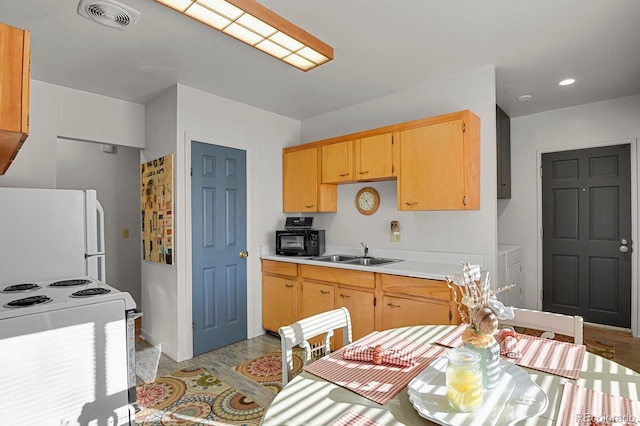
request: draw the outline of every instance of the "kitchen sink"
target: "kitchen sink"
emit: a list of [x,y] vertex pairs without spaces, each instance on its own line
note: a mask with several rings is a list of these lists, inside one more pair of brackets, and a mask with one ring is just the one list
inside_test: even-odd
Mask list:
[[398,262],[403,261],[400,259],[381,258],[369,257],[360,257],[350,260],[344,261],[344,263],[349,264],[361,265],[366,266],[374,266],[381,265]]
[[331,255],[315,257],[311,258],[310,260],[318,261],[331,262],[340,262],[357,259],[359,257],[354,255],[349,255],[337,254],[335,255]]
[[316,261],[338,263],[355,265],[370,266],[377,266],[392,263],[403,261],[401,259],[397,259],[373,257],[366,256],[366,257],[361,256],[337,254],[335,255],[330,255],[314,257],[309,260]]

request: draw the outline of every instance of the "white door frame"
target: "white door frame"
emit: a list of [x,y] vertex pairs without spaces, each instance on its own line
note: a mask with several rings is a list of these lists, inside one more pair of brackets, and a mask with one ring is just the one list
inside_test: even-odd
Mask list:
[[[640,304],[640,291],[638,287],[638,261],[640,253],[640,242],[638,238],[638,160],[638,152],[637,139],[624,139],[594,143],[584,143],[556,148],[539,149],[536,153],[537,157],[537,170],[540,171],[542,166],[542,154],[553,152],[558,152],[626,144],[630,144],[631,180],[631,237],[633,244],[633,252],[631,258],[631,329],[633,336],[638,336],[638,331],[640,327],[638,311]],[[536,305],[538,310],[542,309],[542,300],[541,296],[543,287],[542,241],[540,233],[542,229],[542,177],[538,171],[537,190],[537,227],[538,231],[537,248],[537,292]],[[610,327],[616,329],[618,327]]]
[[[253,250],[253,240],[252,217],[253,205],[252,186],[253,156],[251,147],[241,142],[225,140],[212,137],[185,132],[184,139],[184,152],[185,166],[184,170],[185,188],[185,234],[184,239],[185,243],[184,248],[186,263],[184,268],[185,298],[185,305],[181,309],[184,327],[178,333],[186,336],[185,345],[185,354],[189,360],[193,357],[193,335],[191,326],[193,317],[192,308],[192,241],[191,198],[191,145],[193,141],[214,145],[242,150],[246,152],[246,181],[247,213],[246,217],[247,243],[247,249],[251,255],[258,256],[258,250]],[[247,261],[247,336],[252,337],[251,328],[252,318],[256,311],[251,302],[255,299],[253,280],[253,270],[251,266],[252,262]]]

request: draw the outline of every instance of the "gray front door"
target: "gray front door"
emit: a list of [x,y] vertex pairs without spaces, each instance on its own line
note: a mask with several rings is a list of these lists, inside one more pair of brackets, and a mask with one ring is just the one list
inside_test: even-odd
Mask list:
[[630,328],[631,296],[631,232],[630,145],[621,145],[544,154],[542,158],[543,187],[542,192],[543,228],[543,309],[549,311],[582,316],[586,322]]
[[193,320],[193,356],[197,355],[247,338],[247,282],[246,259],[238,254],[246,251],[246,151],[202,143],[193,141],[191,145],[192,183],[192,298]]

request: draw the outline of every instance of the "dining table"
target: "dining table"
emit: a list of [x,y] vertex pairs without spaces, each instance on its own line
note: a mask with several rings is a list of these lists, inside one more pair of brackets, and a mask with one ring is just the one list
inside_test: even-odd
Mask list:
[[[413,426],[445,423],[435,423],[422,416],[411,401],[407,385],[386,403],[382,404],[365,397],[345,387],[324,379],[304,369],[281,390],[267,409],[261,423],[265,426],[308,426],[351,425],[374,426],[401,425]],[[577,385],[579,389],[592,390],[636,401],[640,400],[640,374],[613,361],[585,351],[578,379],[573,379],[530,368],[520,367],[547,396],[547,404],[543,411],[535,416],[523,419],[515,424],[522,425],[558,425],[563,389],[571,385]],[[380,335],[418,343],[435,348],[442,348],[443,352],[448,348],[437,344],[456,329],[456,325],[419,325],[379,331]],[[584,416],[568,424],[589,424]],[[350,345],[359,345],[358,340]],[[640,424],[640,419],[631,419]]]

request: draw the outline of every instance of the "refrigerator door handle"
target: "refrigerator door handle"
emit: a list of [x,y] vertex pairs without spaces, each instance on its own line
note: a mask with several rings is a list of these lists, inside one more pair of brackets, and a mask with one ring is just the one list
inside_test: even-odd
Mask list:
[[87,253],[84,255],[85,259],[88,258],[98,256],[104,256],[105,254],[105,252],[98,252],[96,253]]

